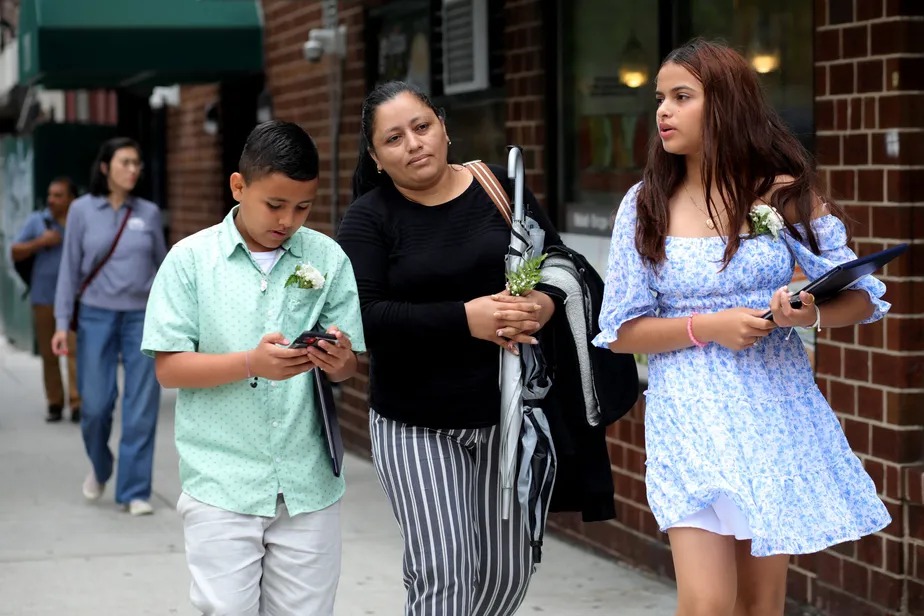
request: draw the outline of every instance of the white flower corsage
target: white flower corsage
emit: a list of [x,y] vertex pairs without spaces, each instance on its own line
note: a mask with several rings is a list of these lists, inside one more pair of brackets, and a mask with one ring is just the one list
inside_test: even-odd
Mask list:
[[752,208],[749,215],[752,223],[755,235],[762,235],[767,234],[772,235],[774,239],[778,239],[780,231],[784,228],[784,222],[782,217],[776,209],[766,204],[761,204]]
[[306,263],[301,263],[295,267],[295,272],[288,277],[284,286],[287,287],[295,285],[302,289],[319,289],[323,287],[325,282],[324,276],[315,268],[311,265]]

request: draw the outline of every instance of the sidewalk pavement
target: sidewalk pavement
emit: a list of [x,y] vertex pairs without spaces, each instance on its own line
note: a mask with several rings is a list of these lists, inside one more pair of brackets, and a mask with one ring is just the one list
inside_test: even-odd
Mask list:
[[[88,469],[78,427],[67,422],[46,425],[39,359],[14,349],[0,338],[0,615],[195,615],[188,601],[188,576],[184,556],[182,525],[173,507],[180,493],[173,433],[174,390],[164,390],[155,458],[153,515],[135,519],[115,507],[110,486],[98,503],[85,503],[79,487]],[[335,612],[337,616],[401,615],[404,596],[401,575],[401,543],[398,530],[369,460],[349,454],[346,464],[348,488],[343,507],[343,569]],[[572,616],[618,613],[622,616],[673,614],[677,600],[674,587],[549,536],[541,565],[519,614],[539,613]]]

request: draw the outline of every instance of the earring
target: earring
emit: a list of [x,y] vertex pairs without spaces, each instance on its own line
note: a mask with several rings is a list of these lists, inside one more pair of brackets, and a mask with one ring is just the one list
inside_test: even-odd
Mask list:
[[451,139],[449,140],[448,141],[448,145],[451,145],[452,143]]
[[377,167],[377,173],[380,174],[382,173],[382,169],[381,167]]

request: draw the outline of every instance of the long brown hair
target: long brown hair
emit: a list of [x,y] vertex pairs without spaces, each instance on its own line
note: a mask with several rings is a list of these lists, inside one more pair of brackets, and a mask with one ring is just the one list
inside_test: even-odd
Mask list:
[[[792,183],[780,186],[771,196],[769,204],[781,212],[792,212],[805,231],[807,237],[803,237],[787,218],[786,227],[796,237],[808,241],[813,253],[820,250],[810,224],[816,199],[823,198],[810,156],[766,101],[756,74],[741,55],[724,45],[700,39],[695,39],[669,53],[662,64],[675,63],[688,70],[702,83],[704,91],[702,177],[706,191],[706,207],[711,218],[715,218],[718,207],[712,200],[710,187],[715,183],[722,199],[729,229],[723,260],[723,267],[728,265],[740,245],[739,231],[746,223],[753,233],[748,215],[753,203],[770,192],[778,175],[789,175],[795,179]],[[640,254],[650,263],[657,264],[665,259],[665,242],[669,220],[669,199],[686,179],[684,156],[667,153],[656,134],[651,141],[642,185],[637,198],[638,222],[636,230],[636,245]],[[823,199],[830,213],[843,218],[842,209],[830,199]]]

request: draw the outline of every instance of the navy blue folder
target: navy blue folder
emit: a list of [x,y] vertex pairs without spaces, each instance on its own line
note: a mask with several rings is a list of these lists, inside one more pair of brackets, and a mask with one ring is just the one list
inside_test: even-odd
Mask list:
[[315,383],[316,405],[321,415],[325,440],[330,458],[334,475],[338,477],[341,475],[344,453],[344,449],[331,383],[323,372],[319,369],[314,369],[313,374]]
[[[859,278],[873,273],[907,250],[909,245],[905,243],[897,246],[837,265],[818,278],[801,289],[815,296],[815,304],[821,304],[834,298],[842,291],[854,284]],[[797,293],[791,298],[790,303],[794,308],[801,308],[802,304]],[[763,318],[772,320],[772,312],[768,311],[763,315]]]

